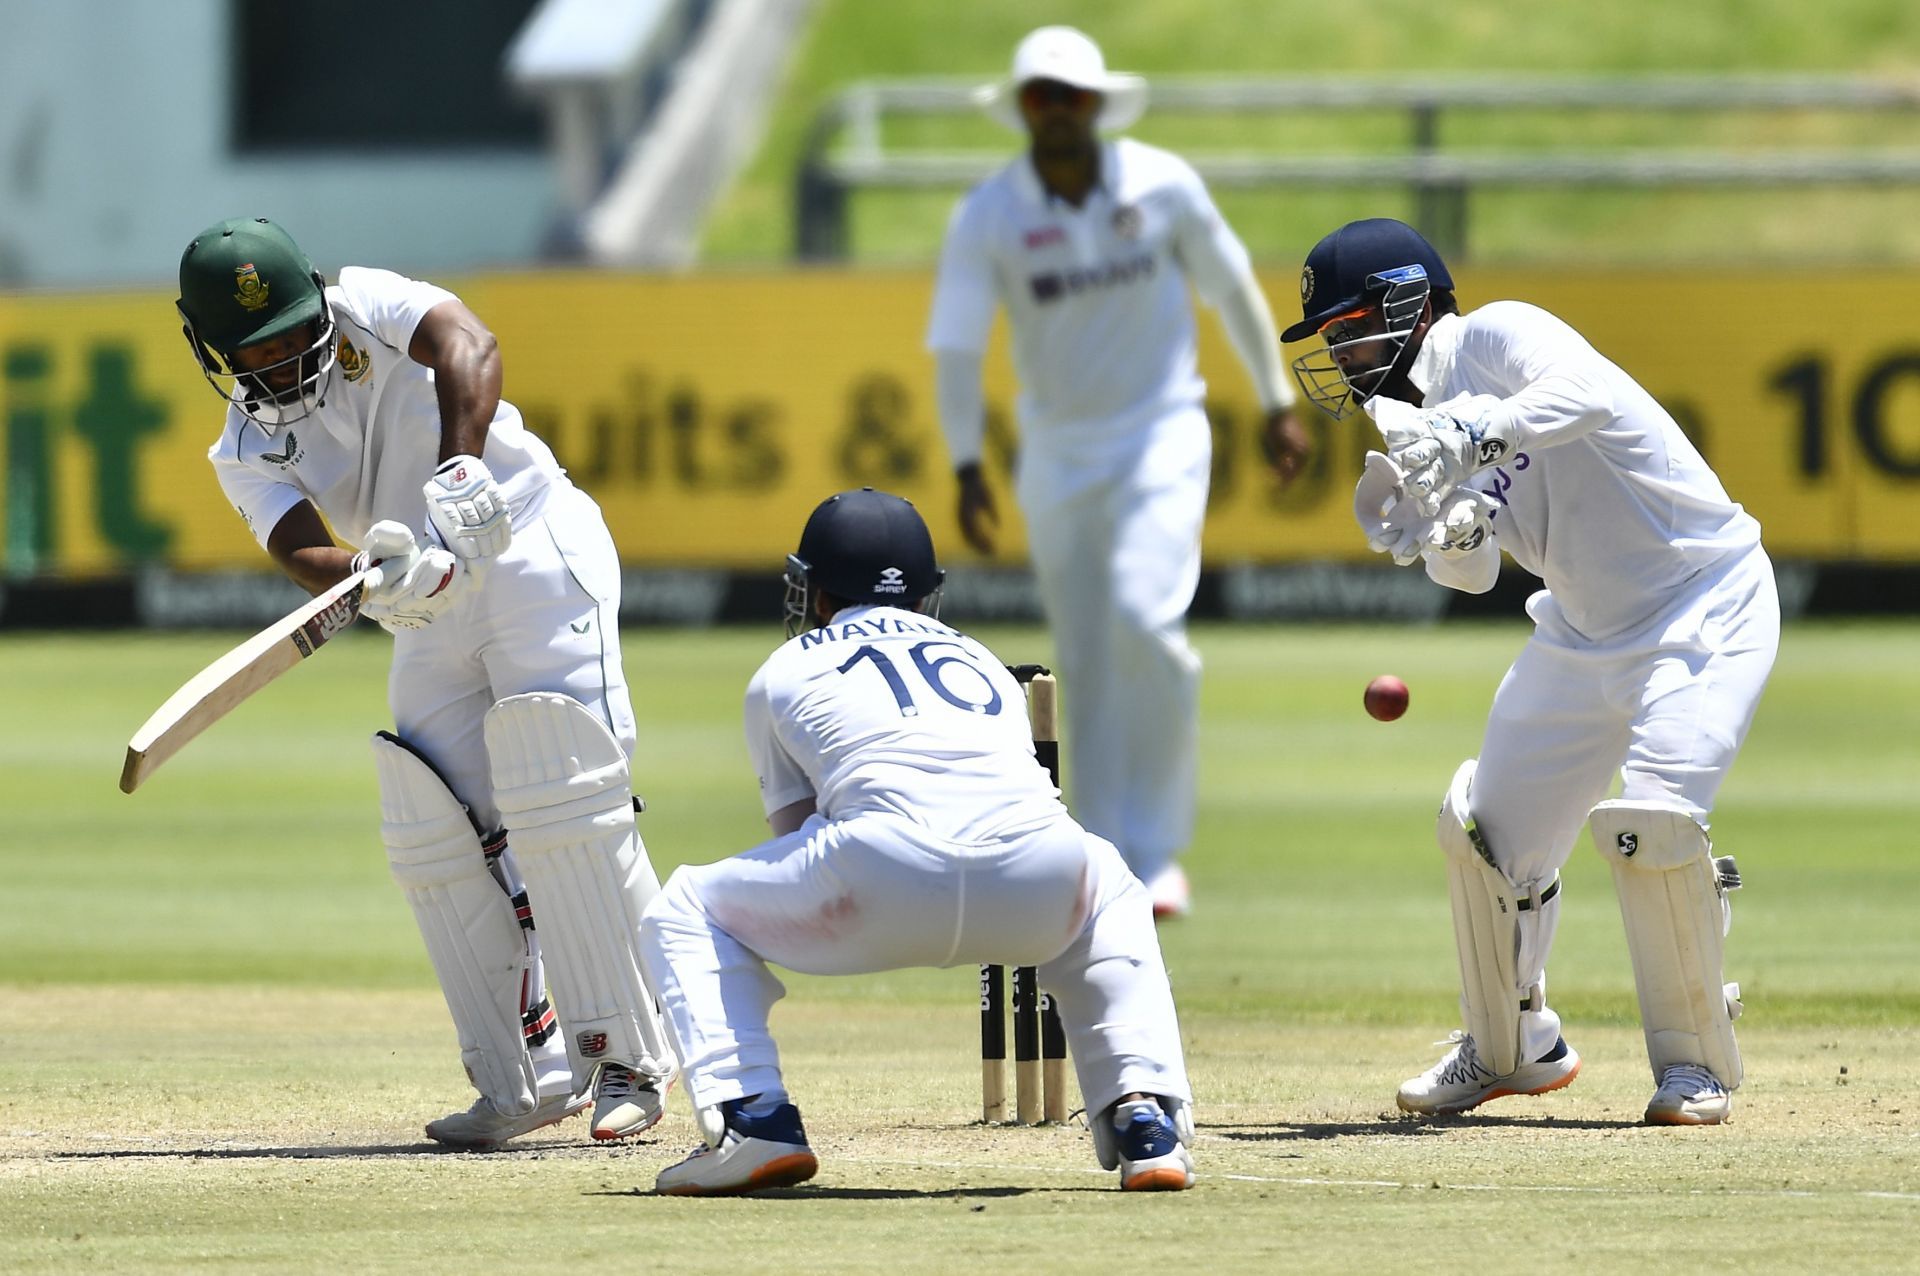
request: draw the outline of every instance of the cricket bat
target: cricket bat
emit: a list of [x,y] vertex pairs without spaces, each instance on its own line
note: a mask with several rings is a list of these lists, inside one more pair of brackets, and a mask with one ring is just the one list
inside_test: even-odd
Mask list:
[[380,587],[382,566],[374,565],[354,573],[324,593],[217,659],[170,696],[135,733],[128,747],[118,787],[130,795],[167,760],[246,699],[308,657],[355,621],[367,593]]

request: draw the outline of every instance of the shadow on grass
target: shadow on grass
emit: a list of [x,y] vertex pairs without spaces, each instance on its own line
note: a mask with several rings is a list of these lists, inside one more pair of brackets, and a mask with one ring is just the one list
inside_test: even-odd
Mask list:
[[1204,1133],[1232,1141],[1266,1142],[1287,1141],[1311,1141],[1364,1136],[1436,1136],[1455,1130],[1467,1131],[1505,1128],[1535,1130],[1615,1130],[1643,1128],[1643,1121],[1628,1119],[1569,1119],[1555,1116],[1521,1117],[1462,1114],[1447,1116],[1384,1116],[1372,1121],[1348,1122],[1279,1122],[1267,1124],[1204,1125],[1199,1128]]
[[605,1157],[629,1151],[664,1152],[664,1145],[656,1142],[636,1142],[614,1150],[601,1145],[579,1145],[560,1142],[517,1144],[487,1151],[455,1148],[425,1141],[403,1144],[262,1147],[140,1148],[115,1148],[47,1152],[42,1159],[49,1161],[176,1160],[214,1160],[285,1159],[292,1160],[371,1159],[418,1157],[467,1157],[493,1159],[543,1159],[590,1155]]
[[[764,1190],[740,1197],[707,1199],[734,1199],[750,1201],[783,1200],[935,1200],[943,1198],[958,1200],[980,1198],[1011,1198],[1034,1193],[1054,1194],[1067,1192],[1110,1191],[1106,1188],[1078,1187],[1051,1187],[1039,1188],[1008,1185],[985,1187],[927,1189],[799,1186]],[[607,1190],[583,1193],[590,1196],[647,1198],[660,1195],[649,1189],[635,1188],[617,1191]]]

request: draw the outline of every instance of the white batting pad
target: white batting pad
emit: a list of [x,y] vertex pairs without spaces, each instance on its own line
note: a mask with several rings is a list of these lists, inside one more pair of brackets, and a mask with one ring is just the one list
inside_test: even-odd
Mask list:
[[392,873],[410,904],[453,1019],[467,1072],[475,1087],[505,1115],[529,1113],[536,1103],[537,1076],[523,1037],[522,999],[529,961],[529,948],[510,901],[489,870],[482,846],[466,812],[431,766],[412,750],[383,734],[372,740],[381,796],[382,832]]
[[602,1059],[623,1062],[658,1079],[673,1073],[672,1054],[637,958],[637,929],[644,907],[660,889],[658,879],[636,831],[627,757],[607,726],[580,702],[558,693],[531,693],[505,698],[489,709],[484,727],[497,803],[530,893],[577,1078]]
[[1481,1059],[1497,1076],[1512,1074],[1519,1065],[1521,1011],[1545,1007],[1544,984],[1534,978],[1551,931],[1548,907],[1558,898],[1559,878],[1542,887],[1522,890],[1498,867],[1470,812],[1469,797],[1477,761],[1468,759],[1456,771],[1438,816],[1436,838],[1445,856],[1461,977],[1463,1014]]
[[1742,1083],[1742,1066],[1731,1022],[1739,1010],[1736,985],[1723,984],[1724,938],[1732,916],[1726,893],[1740,884],[1732,858],[1714,859],[1706,832],[1688,811],[1662,804],[1611,800],[1596,805],[1588,821],[1596,847],[1611,866],[1630,951],[1649,1057],[1656,1080],[1672,1064],[1689,1063],[1706,1066],[1731,1091]]

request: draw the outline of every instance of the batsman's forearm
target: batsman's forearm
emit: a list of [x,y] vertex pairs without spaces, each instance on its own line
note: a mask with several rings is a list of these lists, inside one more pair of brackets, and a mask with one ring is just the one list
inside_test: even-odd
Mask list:
[[303,549],[277,560],[283,571],[310,594],[318,595],[333,587],[352,573],[353,552],[337,547]]
[[936,395],[941,427],[948,445],[950,459],[956,470],[978,462],[983,452],[985,416],[981,378],[982,356],[976,353],[943,350],[936,352]]
[[503,384],[502,364],[497,343],[490,332],[462,332],[448,343],[433,366],[441,424],[440,461],[459,455],[483,456],[490,424],[498,407]]
[[331,588],[352,572],[353,552],[336,545],[313,506],[304,500],[288,512],[269,535],[267,548],[270,555],[288,577],[312,594],[320,594]]

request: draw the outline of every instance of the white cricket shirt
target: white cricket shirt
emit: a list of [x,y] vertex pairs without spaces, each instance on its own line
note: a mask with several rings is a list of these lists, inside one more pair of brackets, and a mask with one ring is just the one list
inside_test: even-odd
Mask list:
[[1251,273],[1247,251],[1217,211],[1202,181],[1185,160],[1129,138],[1103,144],[1099,182],[1079,208],[1048,194],[1025,154],[974,188],[956,207],[942,252],[926,345],[931,351],[985,352],[996,305],[1009,313],[1013,356],[1021,389],[1017,413],[1027,430],[1128,418],[1142,419],[1201,401],[1205,385],[1196,372],[1194,319],[1187,282],[1210,304],[1217,304]]
[[842,610],[832,623],[790,639],[770,656],[750,682],[744,707],[747,742],[767,814],[812,796],[821,815],[835,821],[863,812],[891,813],[958,841],[984,841],[1065,815],[1050,777],[1036,760],[1023,690],[1001,662],[981,644],[935,619],[894,607],[865,606]]
[[1671,612],[1760,544],[1760,525],[1728,496],[1717,476],[1666,410],[1640,385],[1557,316],[1527,303],[1500,300],[1461,316],[1443,316],[1432,325],[1408,373],[1430,407],[1466,393],[1498,396],[1492,416],[1512,422],[1517,452],[1507,463],[1475,475],[1468,483],[1502,505],[1493,517],[1494,543],[1543,580],[1551,597],[1528,608],[1537,621],[1562,620],[1581,637],[1598,642],[1628,634]]
[[[372,523],[391,518],[421,533],[428,527],[423,487],[439,464],[440,418],[432,370],[409,357],[408,346],[423,315],[455,294],[379,268],[346,267],[325,293],[336,325],[336,363],[324,383],[322,403],[311,415],[268,432],[231,405],[221,436],[208,453],[224,492],[264,548],[276,524],[302,499],[313,502],[340,538],[358,547]],[[544,507],[549,486],[564,474],[547,445],[525,428],[518,410],[503,399],[495,410],[482,457],[502,489],[517,528],[534,522]]]

